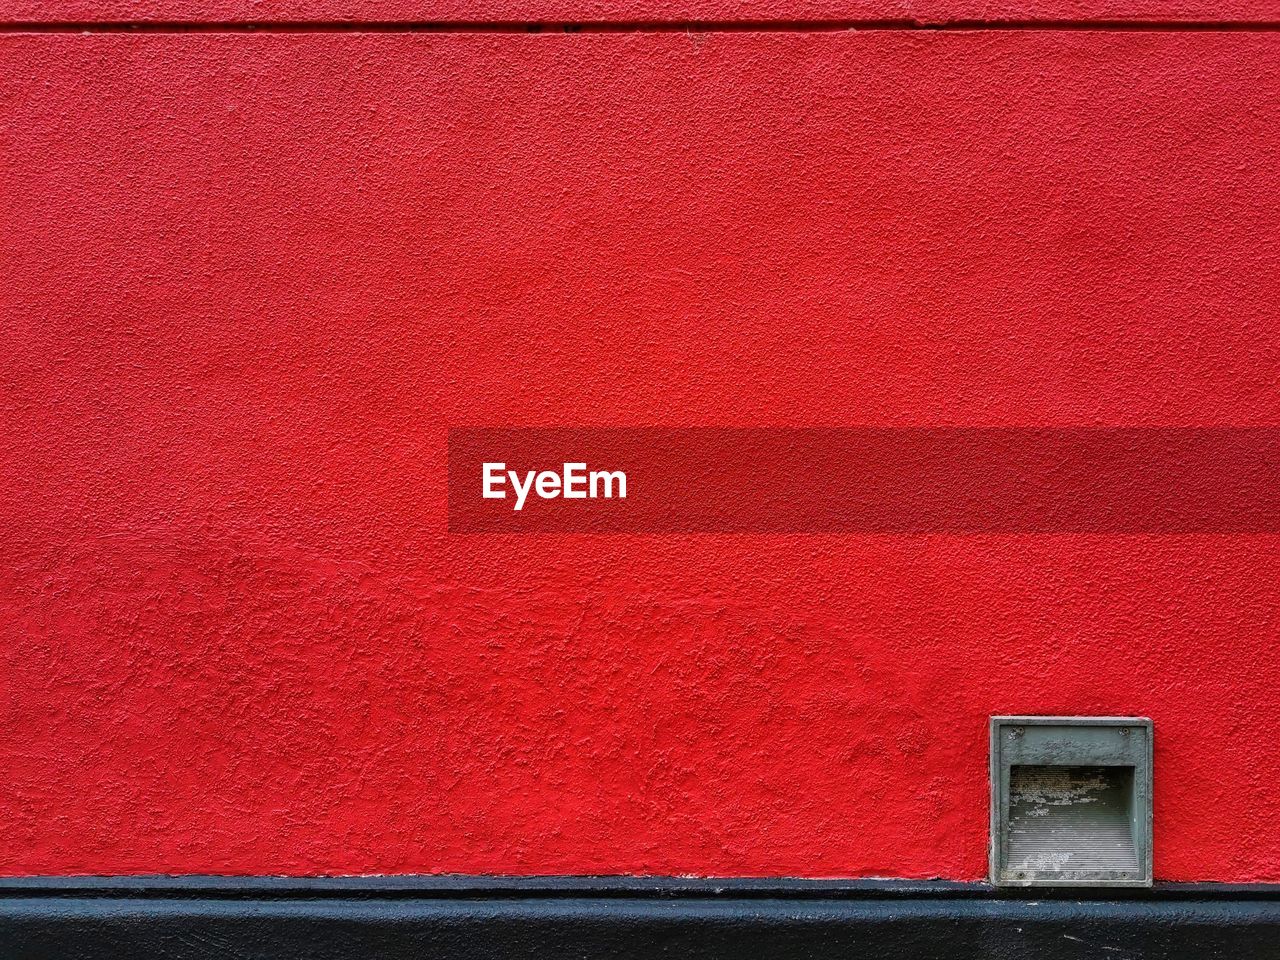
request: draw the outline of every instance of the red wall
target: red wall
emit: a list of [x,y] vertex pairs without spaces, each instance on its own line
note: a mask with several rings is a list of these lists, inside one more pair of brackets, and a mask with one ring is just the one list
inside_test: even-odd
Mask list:
[[[785,32],[21,34],[0,35],[0,311],[4,361],[0,392],[0,873],[647,873],[980,878],[986,869],[986,718],[994,712],[1147,714],[1156,721],[1156,870],[1158,879],[1280,880],[1275,730],[1280,721],[1280,543],[1275,536],[466,536],[446,532],[446,429],[458,425],[1275,425],[1280,422],[1280,152],[1280,35],[1274,32],[793,30]],[[34,15],[31,3],[5,0],[11,19]]]

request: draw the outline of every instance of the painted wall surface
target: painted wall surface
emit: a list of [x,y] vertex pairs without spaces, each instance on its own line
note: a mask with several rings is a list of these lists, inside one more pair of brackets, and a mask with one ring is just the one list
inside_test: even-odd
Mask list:
[[1042,21],[1131,23],[1137,21],[1273,24],[1280,20],[1280,0],[0,0],[0,15],[11,21],[55,23],[98,22],[170,23],[246,22],[250,23],[399,21],[423,24],[516,24],[578,22],[679,25],[690,21],[768,25],[841,21],[896,21],[920,24],[1008,21],[1024,25]]
[[446,531],[446,430],[455,425],[1280,425],[1280,110],[1280,34],[1270,31],[800,31],[763,33],[401,34],[19,34],[0,35],[0,370],[0,870],[4,873],[619,873],[981,878],[985,870],[988,716],[994,713],[1141,714],[1156,722],[1156,877],[1278,882],[1280,540],[1270,535],[697,536],[451,535]]

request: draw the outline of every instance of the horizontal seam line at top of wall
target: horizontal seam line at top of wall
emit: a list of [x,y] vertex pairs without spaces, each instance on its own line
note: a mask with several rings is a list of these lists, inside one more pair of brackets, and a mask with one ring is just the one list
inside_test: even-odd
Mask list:
[[598,21],[554,22],[286,20],[274,21],[0,21],[0,33],[62,34],[107,33],[168,34],[197,33],[354,33],[520,34],[525,35],[593,33],[613,34],[644,33],[781,33],[887,31],[957,32],[1002,31],[1217,32],[1280,32],[1280,21],[1126,20],[960,20],[929,22],[906,19],[764,21],[646,21],[624,22]]

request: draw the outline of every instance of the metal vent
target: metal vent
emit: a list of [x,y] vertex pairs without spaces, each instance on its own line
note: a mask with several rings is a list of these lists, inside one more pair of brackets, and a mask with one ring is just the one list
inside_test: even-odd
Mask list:
[[1132,825],[1132,768],[1104,767],[1019,765],[1011,767],[1006,871],[1023,876],[1053,871],[1112,871],[1137,877],[1139,866]]
[[1144,718],[993,717],[991,731],[991,882],[1005,886],[1080,885],[1144,886],[1151,884],[1151,722]]

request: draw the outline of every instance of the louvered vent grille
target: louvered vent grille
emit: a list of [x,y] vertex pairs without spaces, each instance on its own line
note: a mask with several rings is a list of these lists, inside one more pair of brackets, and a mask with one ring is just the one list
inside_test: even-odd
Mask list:
[[1133,768],[1125,767],[1042,766],[1017,765],[1010,767],[1008,845],[1005,873],[1021,874],[1090,871],[1111,871],[1136,875],[1140,865],[1132,831]]

